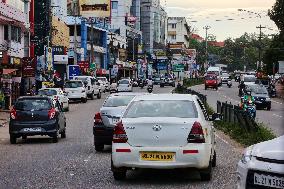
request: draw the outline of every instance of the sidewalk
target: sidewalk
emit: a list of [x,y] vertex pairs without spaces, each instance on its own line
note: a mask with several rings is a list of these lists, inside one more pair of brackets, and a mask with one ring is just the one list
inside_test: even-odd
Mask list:
[[0,112],[0,127],[4,127],[8,126],[7,123],[8,125],[9,117],[9,112],[1,111]]
[[9,140],[9,112],[1,111],[0,112],[0,143],[7,140],[8,138]]

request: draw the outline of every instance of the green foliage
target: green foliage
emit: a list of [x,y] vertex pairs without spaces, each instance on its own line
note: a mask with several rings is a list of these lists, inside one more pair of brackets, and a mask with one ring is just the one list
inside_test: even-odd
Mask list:
[[183,82],[183,86],[187,88],[188,87],[189,87],[202,84],[204,83],[204,79],[202,78],[184,78]]
[[215,121],[214,124],[215,128],[221,130],[235,140],[245,146],[249,146],[257,143],[273,139],[276,137],[271,130],[267,128],[264,124],[260,123],[258,125],[257,131],[249,132],[245,129],[239,125],[229,123],[222,121]]
[[282,34],[284,31],[284,0],[276,0],[275,4],[274,5],[271,10],[268,11],[268,16],[269,14],[270,19],[274,21],[278,28],[281,32]]

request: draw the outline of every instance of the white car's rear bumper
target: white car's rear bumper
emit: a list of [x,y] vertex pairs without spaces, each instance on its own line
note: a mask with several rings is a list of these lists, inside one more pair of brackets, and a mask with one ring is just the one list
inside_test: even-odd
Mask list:
[[76,99],[87,98],[87,97],[86,93],[78,93],[80,94],[75,93],[71,94],[73,93],[69,93],[68,96],[69,99]]
[[[189,144],[183,147],[133,147],[128,144],[113,144],[112,149],[112,156],[113,166],[117,168],[123,167],[130,168],[147,168],[164,169],[187,168],[192,168],[203,169],[208,167],[211,153],[211,145],[205,144]],[[140,156],[140,152],[174,152],[175,154],[173,161],[169,162],[157,161],[146,161],[142,160]],[[116,152],[120,149],[130,149],[131,152]],[[188,153],[184,153],[184,150],[192,150],[195,152]]]
[[131,92],[132,90],[132,88],[130,87],[118,87],[118,91],[121,92]]
[[[240,161],[239,161],[237,169],[237,180],[238,178],[237,184],[237,188],[240,189],[245,189],[247,184],[247,178],[249,171],[254,172],[256,172],[260,174],[280,174],[284,175],[284,165],[282,164],[271,163],[262,161],[258,161],[255,157],[251,157],[253,158],[246,164],[245,164]],[[256,188],[258,187],[256,186],[255,186]]]

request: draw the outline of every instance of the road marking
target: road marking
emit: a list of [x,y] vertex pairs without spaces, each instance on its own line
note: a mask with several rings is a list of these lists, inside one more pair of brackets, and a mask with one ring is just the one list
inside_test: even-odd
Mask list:
[[271,100],[272,102],[282,105],[283,103],[273,100]]
[[272,115],[279,118],[283,118],[283,116],[275,114]]
[[231,147],[232,147],[228,142],[219,136],[220,135],[215,134],[215,136],[225,143]]

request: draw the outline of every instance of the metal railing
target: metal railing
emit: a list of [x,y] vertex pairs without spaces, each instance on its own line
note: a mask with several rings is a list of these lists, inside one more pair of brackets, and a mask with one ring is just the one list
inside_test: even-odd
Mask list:
[[252,131],[256,131],[258,127],[258,126],[254,119],[253,119],[248,115],[246,111],[242,110],[239,106],[233,105],[230,103],[217,101],[217,113],[221,115],[223,121],[237,125],[238,125],[250,132]]

